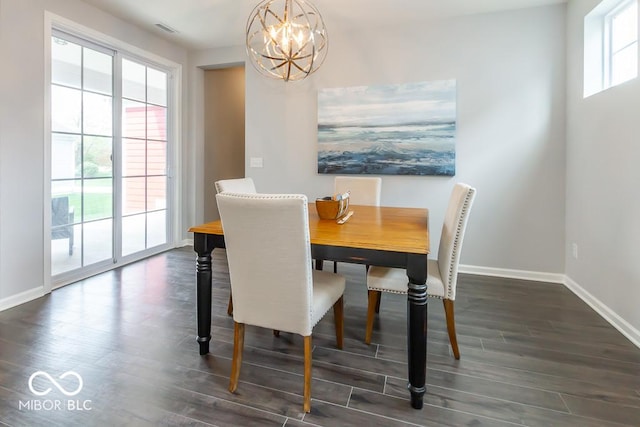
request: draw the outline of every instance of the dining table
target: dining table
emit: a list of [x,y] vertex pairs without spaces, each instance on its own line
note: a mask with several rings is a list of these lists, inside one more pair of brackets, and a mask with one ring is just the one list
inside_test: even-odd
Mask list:
[[[421,409],[426,388],[427,321],[427,260],[430,249],[429,240],[428,209],[420,208],[353,205],[348,208],[353,212],[348,220],[341,225],[335,220],[319,218],[314,203],[310,203],[308,208],[309,216],[309,228],[312,258],[316,260],[316,268],[321,269],[324,260],[331,261],[401,268],[407,271],[407,337],[408,383],[411,406],[416,409]],[[189,228],[194,235],[194,250],[196,254],[196,286],[197,340],[201,356],[208,353],[211,339],[212,277],[212,252],[217,248],[225,248],[224,233],[221,221],[217,220]],[[272,253],[277,257],[277,246]]]

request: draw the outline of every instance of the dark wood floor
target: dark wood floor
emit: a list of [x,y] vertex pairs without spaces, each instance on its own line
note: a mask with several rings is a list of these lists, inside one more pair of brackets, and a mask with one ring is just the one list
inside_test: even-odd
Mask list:
[[[457,362],[451,355],[444,324],[443,307],[439,300],[430,300],[427,389],[423,411],[410,408],[406,386],[405,298],[384,294],[371,347],[364,344],[366,297],[363,266],[338,265],[349,281],[345,299],[345,350],[335,349],[331,312],[314,330],[312,413],[302,414],[302,338],[284,333],[276,339],[270,331],[248,327],[245,343],[245,356],[237,395],[227,391],[232,345],[232,319],[225,314],[230,283],[223,251],[214,252],[213,338],[210,355],[199,357],[195,336],[194,286],[195,256],[190,248],[183,248],[62,288],[45,297],[0,313],[0,426],[152,426],[165,425],[268,426],[410,426],[604,426],[640,426],[640,351],[562,285],[461,275],[455,310],[462,358]],[[48,372],[67,393],[78,388],[78,380],[70,376],[58,380],[59,375],[72,370],[83,378],[83,388],[74,397],[68,397],[41,373],[34,378],[33,389],[39,392],[52,388],[47,396],[35,397],[29,388],[29,377],[37,371]]]

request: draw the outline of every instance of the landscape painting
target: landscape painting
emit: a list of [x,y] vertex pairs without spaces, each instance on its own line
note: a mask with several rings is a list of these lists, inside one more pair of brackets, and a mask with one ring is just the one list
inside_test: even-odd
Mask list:
[[456,90],[456,80],[444,80],[402,84],[320,89],[318,93],[318,172],[322,174],[428,175],[455,176]]

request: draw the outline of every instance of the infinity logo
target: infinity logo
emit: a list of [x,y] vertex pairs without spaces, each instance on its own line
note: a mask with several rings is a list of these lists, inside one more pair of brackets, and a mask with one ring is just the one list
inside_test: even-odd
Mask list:
[[28,383],[29,388],[32,393],[37,396],[43,396],[48,394],[52,391],[51,387],[50,387],[43,391],[38,391],[34,389],[33,384],[33,380],[38,376],[43,376],[49,380],[60,392],[67,396],[75,396],[82,390],[83,386],[83,381],[80,375],[73,371],[68,371],[59,376],[58,379],[62,380],[70,375],[78,379],[78,388],[75,390],[70,392],[66,390],[52,377],[46,372],[42,371],[37,371],[30,376]]

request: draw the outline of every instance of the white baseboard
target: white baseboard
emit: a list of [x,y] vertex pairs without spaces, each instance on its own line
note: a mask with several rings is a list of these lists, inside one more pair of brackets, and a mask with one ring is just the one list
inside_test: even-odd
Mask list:
[[634,327],[624,319],[569,277],[563,274],[550,273],[505,269],[465,265],[459,265],[459,273],[487,276],[508,278],[555,283],[563,284],[577,296],[581,299],[636,346],[640,349],[640,331]]
[[31,289],[9,297],[0,300],[0,311],[1,311],[20,305],[45,295],[44,287],[40,286],[39,287]]
[[183,239],[182,241],[176,244],[176,247],[182,247],[189,246],[193,246],[193,239]]
[[[459,272],[465,274],[499,277],[564,284],[569,289],[586,303],[602,317],[626,337],[635,345],[640,349],[640,331],[634,327],[569,277],[562,274],[495,268],[466,265],[459,265]],[[0,300],[0,311],[5,310],[30,301],[45,295],[44,287],[38,287]],[[193,245],[192,239],[186,239],[181,242],[182,246]]]
[[576,282],[569,277],[565,277],[565,285],[575,294],[579,297],[608,322],[627,338],[636,346],[640,349],[640,331],[634,327],[598,299],[583,288]]
[[565,284],[565,275],[561,274],[540,272],[520,270],[485,267],[459,264],[459,273],[496,277],[500,277],[525,280],[545,282]]

